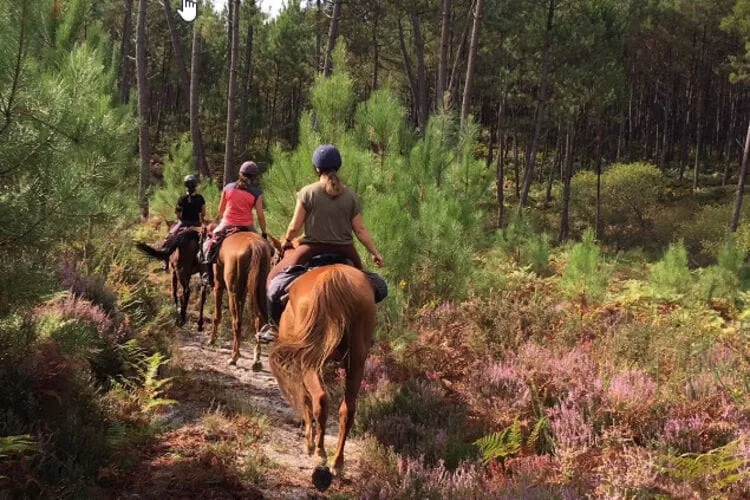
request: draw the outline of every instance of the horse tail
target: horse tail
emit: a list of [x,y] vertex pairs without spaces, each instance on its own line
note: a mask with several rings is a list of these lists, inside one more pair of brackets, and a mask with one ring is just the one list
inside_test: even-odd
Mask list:
[[251,259],[248,274],[248,287],[254,287],[252,290],[256,311],[260,314],[262,323],[268,322],[268,311],[266,295],[266,282],[270,269],[270,258],[265,241],[253,243],[251,247]]
[[351,322],[356,304],[356,299],[352,295],[352,286],[346,272],[334,266],[325,274],[321,276],[309,293],[311,297],[307,308],[296,322],[294,336],[295,341],[276,345],[269,357],[270,365],[288,401],[301,412],[304,404],[304,394],[300,384],[286,382],[301,378],[304,373],[311,371],[321,372],[325,362],[333,353],[340,343]]
[[136,248],[143,253],[148,256],[156,259],[163,260],[167,259],[169,257],[169,253],[164,250],[160,250],[152,247],[142,242],[138,242],[140,243],[136,243]]

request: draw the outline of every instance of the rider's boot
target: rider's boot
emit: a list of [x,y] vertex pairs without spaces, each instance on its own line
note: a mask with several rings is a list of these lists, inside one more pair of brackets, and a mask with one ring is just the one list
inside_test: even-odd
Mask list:
[[283,309],[283,306],[276,301],[269,299],[267,303],[268,307],[269,319],[267,324],[263,326],[256,336],[257,341],[261,343],[272,343],[278,338],[278,326]]
[[201,279],[204,285],[213,289],[215,280],[214,275],[214,269],[212,263],[207,263],[209,264],[204,264],[204,268],[201,275]]

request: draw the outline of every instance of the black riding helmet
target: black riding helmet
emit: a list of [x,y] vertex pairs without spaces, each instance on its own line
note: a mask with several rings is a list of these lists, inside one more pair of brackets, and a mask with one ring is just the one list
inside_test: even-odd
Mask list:
[[340,153],[336,146],[329,144],[325,144],[318,147],[313,154],[312,162],[316,170],[320,172],[338,171],[342,165],[342,158]]
[[246,161],[241,165],[240,170],[240,174],[246,177],[256,176],[260,175],[260,168],[255,162],[251,161]]
[[186,188],[190,190],[194,190],[197,186],[199,182],[198,177],[192,174],[190,175],[185,176],[183,181]]

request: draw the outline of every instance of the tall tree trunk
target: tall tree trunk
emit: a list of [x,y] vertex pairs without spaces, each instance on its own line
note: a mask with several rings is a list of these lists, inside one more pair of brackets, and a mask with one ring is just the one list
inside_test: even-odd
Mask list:
[[601,210],[602,206],[601,193],[602,156],[601,153],[603,137],[602,123],[600,121],[597,125],[597,133],[595,155],[595,167],[597,179],[596,190],[596,203],[595,230],[597,239],[600,239],[602,235],[602,217]]
[[555,0],[549,0],[546,28],[544,43],[541,76],[537,106],[535,116],[535,127],[526,167],[524,180],[519,200],[519,214],[521,213],[527,201],[528,195],[533,178],[539,141],[544,117],[544,108],[546,103],[549,80],[550,52],[552,37],[552,33],[555,9]]
[[749,123],[744,146],[742,162],[740,170],[736,193],[736,197],[733,215],[730,225],[730,232],[736,232],[739,226],[740,221],[745,185],[745,181],[747,173],[748,162],[748,158],[750,155],[750,125]]
[[149,216],[148,191],[150,183],[150,158],[151,154],[149,138],[149,92],[147,74],[146,26],[147,0],[139,0],[137,18],[136,53],[137,82],[138,88],[139,140],[140,170],[138,192],[138,198],[141,215],[144,219]]
[[190,127],[191,139],[193,143],[193,160],[195,165],[203,176],[210,178],[211,174],[206,161],[202,138],[199,123],[200,95],[200,60],[202,48],[202,44],[198,25],[193,25],[193,36],[191,60],[190,85]]
[[[448,84],[448,90],[452,103],[454,96],[454,90],[456,86],[457,77],[456,77],[460,60],[469,35],[469,29],[472,25],[471,20],[471,16],[467,16],[461,36],[459,44],[454,56],[451,72]],[[469,13],[473,11],[475,4],[477,0],[472,0],[469,10]]]
[[479,34],[481,26],[483,11],[485,0],[477,0],[475,11],[470,47],[467,65],[467,69],[461,110],[460,121],[461,126],[464,125],[469,114],[470,108],[471,95],[475,70],[478,47]]
[[234,139],[235,117],[237,85],[237,72],[239,45],[239,0],[229,0],[233,5],[231,12],[230,24],[232,33],[232,40],[230,58],[229,78],[227,104],[227,119],[224,170],[224,185],[234,181],[235,177],[234,158]]
[[702,128],[702,122],[701,124],[702,116],[703,100],[700,96],[697,103],[696,124],[696,149],[694,161],[693,178],[693,183],[692,187],[694,191],[697,190],[699,181],[699,170],[701,150]]
[[333,57],[333,52],[339,32],[340,21],[342,5],[342,0],[334,0],[333,14],[330,25],[326,52],[324,64],[324,75],[327,77],[331,75],[333,66],[332,55]]
[[315,15],[316,23],[316,42],[315,65],[315,71],[320,73],[321,69],[321,61],[322,39],[321,29],[322,21],[322,11],[321,0],[316,0],[316,11]]
[[[194,164],[201,174],[207,177],[211,176],[207,165],[200,127],[197,119],[198,115],[199,77],[189,73],[185,61],[183,48],[177,31],[174,25],[173,13],[168,0],[163,0],[163,5],[179,77],[179,83],[183,95],[189,96],[191,140],[193,144],[193,152]],[[197,52],[195,47],[197,33],[197,29],[194,25],[194,33],[191,63],[193,72],[199,68],[195,58],[200,55],[200,40],[198,40]],[[195,96],[195,114],[193,116],[193,100]]]
[[447,72],[447,66],[450,20],[451,0],[443,0],[442,12],[441,31],[438,76],[436,87],[436,106],[439,111],[445,109],[445,96]]
[[424,47],[424,41],[422,37],[420,22],[416,12],[412,11],[411,17],[414,39],[414,43],[417,65],[417,96],[417,115],[420,132],[422,136],[426,129],[428,114],[427,76],[425,64]]
[[504,122],[505,108],[505,97],[503,97],[498,107],[498,113],[497,128],[499,147],[496,171],[498,214],[496,223],[498,228],[503,228],[504,212],[504,181],[505,159],[505,126]]
[[516,128],[513,139],[514,141],[514,173],[515,179],[514,179],[516,199],[520,199],[520,187],[521,183],[520,178],[520,172],[519,149],[519,144],[518,140],[519,134]]
[[124,0],[125,8],[125,12],[123,24],[123,31],[120,54],[121,57],[119,70],[118,89],[118,99],[121,104],[127,103],[129,99],[131,75],[131,69],[132,65],[130,61],[132,41],[132,8],[133,0]]
[[563,175],[562,209],[559,241],[561,244],[568,240],[569,236],[569,211],[570,201],[571,183],[573,168],[574,147],[575,139],[575,120],[571,118],[566,135],[566,151],[565,166]]
[[239,147],[240,153],[239,162],[243,162],[249,159],[249,150],[248,145],[250,138],[250,97],[253,74],[252,73],[252,64],[253,44],[254,30],[251,22],[248,23],[247,39],[244,56],[244,60],[242,84],[240,88],[240,111],[239,134]]
[[736,108],[737,101],[736,98],[731,99],[730,110],[730,120],[729,127],[726,134],[725,159],[725,167],[722,182],[722,187],[728,184],[731,174],[732,154],[734,137],[736,126],[737,117]]
[[555,159],[550,168],[547,183],[544,205],[547,209],[552,200],[552,190],[555,173],[560,170],[563,154],[562,147],[563,149],[562,140],[562,133],[561,124],[558,123],[556,138],[555,153]]
[[[400,17],[397,22],[399,37],[399,44],[402,55],[404,65],[404,69],[408,79],[412,96],[413,108],[417,110],[416,113],[413,113],[413,117],[419,126],[419,113],[417,108],[418,104],[418,86],[417,79],[415,78],[410,57],[406,46],[403,28]],[[421,126],[419,129],[421,134],[422,131]]]
[[372,31],[373,54],[373,58],[372,89],[373,92],[378,89],[379,85],[378,77],[379,78],[380,57],[379,48],[378,33],[379,15],[380,17],[379,8],[376,2]]

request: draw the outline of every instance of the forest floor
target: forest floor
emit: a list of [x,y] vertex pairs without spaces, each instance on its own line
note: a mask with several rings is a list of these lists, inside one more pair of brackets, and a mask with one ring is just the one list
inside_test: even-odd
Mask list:
[[[116,494],[116,498],[255,498],[281,499],[346,498],[354,495],[354,487],[362,474],[361,458],[363,446],[360,440],[350,436],[346,445],[346,469],[343,478],[335,479],[326,493],[320,494],[312,485],[313,459],[303,452],[304,436],[301,420],[283,398],[275,379],[270,372],[266,348],[262,358],[263,369],[257,372],[252,370],[253,342],[243,342],[242,356],[235,367],[228,365],[232,345],[227,337],[221,338],[218,346],[205,345],[208,333],[195,333],[195,317],[190,317],[186,327],[175,332],[169,374],[172,378],[165,396],[174,401],[162,417],[163,431],[158,433],[139,451],[136,463],[128,472],[128,478]],[[330,460],[336,445],[339,401],[332,395],[325,441]],[[222,333],[229,331],[228,325],[224,325]],[[212,326],[208,316],[207,332]]]

